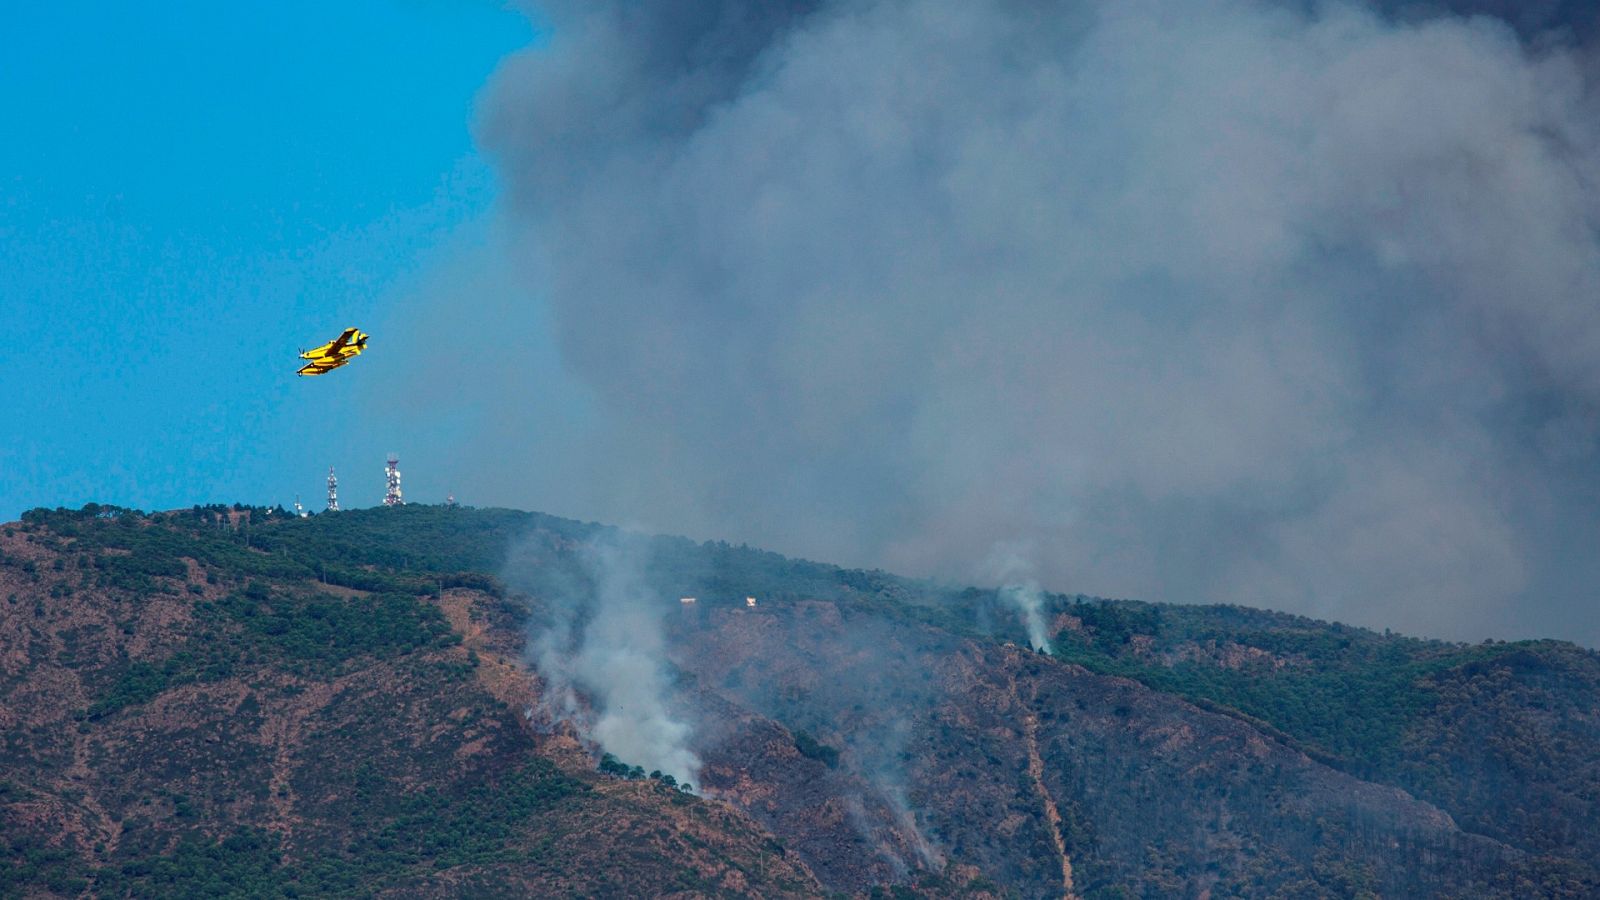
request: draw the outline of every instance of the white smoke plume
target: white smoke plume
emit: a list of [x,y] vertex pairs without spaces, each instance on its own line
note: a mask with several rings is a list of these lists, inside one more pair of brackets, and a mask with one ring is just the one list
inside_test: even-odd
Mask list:
[[691,748],[692,725],[672,707],[670,673],[663,635],[663,604],[643,583],[644,550],[615,535],[600,535],[582,550],[586,579],[540,598],[549,604],[552,620],[530,639],[530,655],[545,684],[545,714],[573,723],[601,748],[626,763],[672,775],[681,782],[699,784],[701,760]]
[[941,871],[947,862],[943,853],[927,836],[918,821],[916,810],[912,807],[908,792],[902,783],[876,784],[886,801],[900,831],[910,842],[921,868],[934,871]]
[[[1553,5],[1508,21],[1398,3],[1139,0],[662,0],[529,3],[549,39],[506,61],[481,99],[479,135],[505,185],[505,238],[518,275],[539,302],[483,311],[500,335],[553,329],[570,385],[485,379],[480,403],[494,409],[512,394],[581,393],[587,416],[522,422],[524,434],[575,433],[571,454],[549,456],[529,478],[508,434],[462,444],[485,496],[595,518],[647,521],[849,564],[975,580],[996,541],[1036,541],[1040,581],[1053,589],[1155,600],[1239,602],[1446,637],[1554,634],[1600,642],[1590,598],[1600,567],[1600,133],[1585,32],[1551,30]],[[463,354],[514,373],[521,342],[474,342]],[[1480,2],[1489,14],[1532,5]]]
[[1000,582],[999,596],[1018,610],[1027,631],[1030,647],[1037,651],[1054,652],[1046,626],[1046,614],[1043,593],[1034,575],[1035,566],[1028,560],[1034,550],[1029,542],[1007,542],[995,546],[985,565],[991,578]]
[[1018,584],[1008,585],[1001,589],[1001,595],[1009,602],[1016,606],[1021,613],[1028,633],[1030,648],[1052,654],[1053,648],[1046,632],[1042,594],[1037,582],[1031,580]]
[[927,839],[918,824],[916,813],[911,807],[903,787],[897,784],[881,784],[874,781],[873,785],[893,819],[894,831],[890,832],[872,819],[860,797],[847,796],[844,805],[846,815],[860,837],[893,870],[895,878],[903,878],[915,868],[934,871],[941,871],[947,862],[944,854]]

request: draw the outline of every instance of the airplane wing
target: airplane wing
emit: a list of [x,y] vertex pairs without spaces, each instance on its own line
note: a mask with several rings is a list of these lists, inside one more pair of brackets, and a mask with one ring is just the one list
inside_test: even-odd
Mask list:
[[320,375],[343,366],[348,363],[348,358],[334,358],[311,361],[297,371],[297,375]]
[[330,349],[331,353],[338,353],[344,349],[355,338],[360,329],[352,328],[346,328],[330,345]]

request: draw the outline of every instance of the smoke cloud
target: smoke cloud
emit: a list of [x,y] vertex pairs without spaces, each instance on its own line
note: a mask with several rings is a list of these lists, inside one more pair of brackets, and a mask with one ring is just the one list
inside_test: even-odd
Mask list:
[[547,688],[541,694],[545,715],[552,720],[572,722],[589,738],[624,763],[672,775],[678,780],[698,785],[702,761],[690,747],[692,726],[673,709],[660,599],[644,583],[645,546],[622,535],[602,533],[582,548],[583,573],[565,582],[536,572],[540,564],[513,555],[508,576],[512,584],[535,589],[549,616],[529,640],[530,655]]
[[1143,0],[769,0],[537,3],[549,41],[506,60],[481,99],[479,133],[505,184],[505,239],[519,277],[541,298],[524,323],[550,322],[572,389],[589,403],[584,434],[581,451],[547,459],[533,481],[490,452],[478,464],[500,477],[508,501],[762,544],[794,554],[976,581],[997,542],[1032,541],[1038,580],[1053,589],[1156,600],[1239,602],[1458,639],[1539,633],[1600,642],[1589,599],[1600,570],[1600,242],[1600,137],[1583,30],[1561,31],[1557,6],[1508,20],[1346,3]]
[[1034,574],[1034,565],[1030,560],[1035,551],[1029,544],[1007,543],[997,545],[991,553],[986,566],[992,580],[998,581],[1002,586],[999,592],[1000,598],[1016,608],[1022,618],[1032,650],[1054,653],[1046,625],[1046,612],[1043,594]]

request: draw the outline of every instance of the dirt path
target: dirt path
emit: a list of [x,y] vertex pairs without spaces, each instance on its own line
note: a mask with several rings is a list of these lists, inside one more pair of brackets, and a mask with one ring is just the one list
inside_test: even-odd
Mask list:
[[[122,834],[122,822],[111,816],[92,791],[85,789],[78,805],[93,816],[99,831],[100,841],[104,843],[107,858],[117,850]],[[73,761],[64,773],[70,786],[83,786],[91,782],[89,741],[86,736],[76,735],[73,746]]]
[[291,782],[295,767],[295,754],[303,738],[307,723],[316,712],[329,704],[355,675],[346,675],[332,682],[304,684],[302,692],[280,707],[273,708],[265,717],[257,739],[264,745],[271,748],[273,753],[268,788],[268,807],[270,814],[266,828],[289,836],[295,822],[294,811],[298,798]]
[[491,640],[493,636],[483,621],[474,615],[474,605],[482,596],[470,591],[450,590],[442,593],[437,601],[452,629],[462,637],[461,654],[475,653],[478,658],[475,678],[490,695],[516,709],[526,710],[538,702],[538,687],[531,673],[516,660],[506,658]]
[[1061,832],[1061,820],[1058,810],[1043,781],[1043,762],[1038,750],[1037,735],[1037,717],[1030,712],[1024,718],[1024,733],[1028,756],[1028,772],[1045,810],[1050,827],[1050,835],[1059,857],[1063,882],[1063,900],[1076,900],[1072,867]]

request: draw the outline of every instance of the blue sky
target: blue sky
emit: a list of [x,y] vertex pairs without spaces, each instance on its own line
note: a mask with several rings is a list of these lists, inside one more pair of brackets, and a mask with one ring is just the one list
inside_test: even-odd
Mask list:
[[394,394],[413,388],[394,353],[368,353],[357,366],[321,379],[295,379],[295,351],[357,324],[371,332],[374,351],[389,346],[430,275],[482,242],[496,189],[489,168],[474,149],[470,130],[473,96],[504,55],[536,39],[525,17],[491,2],[349,0],[330,4],[293,0],[276,4],[76,2],[6,5],[0,22],[0,288],[0,519],[12,520],[25,508],[101,501],[157,509],[209,502],[291,503],[296,494],[316,509],[327,464],[339,466],[347,505],[368,505],[380,499],[383,453],[400,450],[411,498],[437,503],[449,489],[448,436],[462,422],[407,420],[410,406]]

